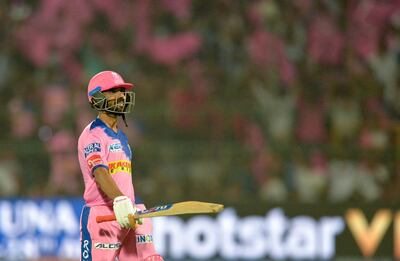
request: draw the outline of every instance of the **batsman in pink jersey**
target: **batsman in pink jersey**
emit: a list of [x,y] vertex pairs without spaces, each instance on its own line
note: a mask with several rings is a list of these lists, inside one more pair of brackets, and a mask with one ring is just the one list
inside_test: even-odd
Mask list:
[[[125,115],[133,109],[136,95],[132,92],[133,84],[125,82],[118,73],[111,71],[103,71],[92,77],[88,85],[87,94],[90,105],[99,112],[98,117],[85,128],[79,138],[78,145],[78,156],[85,185],[84,198],[86,204],[83,208],[81,216],[81,260],[106,261],[117,260],[122,261],[129,260],[158,261],[164,259],[155,252],[152,236],[152,226],[151,219],[138,220],[134,229],[129,222],[128,215],[133,214],[139,209],[146,209],[142,202],[135,201],[134,187],[132,181],[132,152],[126,136],[117,126],[117,120],[120,115],[126,124]],[[95,223],[96,215],[108,215],[113,213],[116,217],[116,221],[100,223]]]

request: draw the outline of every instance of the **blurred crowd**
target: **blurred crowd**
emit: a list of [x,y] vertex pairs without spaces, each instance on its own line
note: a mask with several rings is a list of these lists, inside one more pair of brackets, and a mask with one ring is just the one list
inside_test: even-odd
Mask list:
[[96,115],[89,105],[85,93],[88,80],[99,71],[109,69],[117,71],[127,80],[136,84],[136,103],[134,113],[128,117],[128,128],[121,124],[134,151],[133,179],[137,194],[152,204],[192,199],[231,203],[267,202],[272,203],[297,202],[304,203],[327,202],[395,202],[400,198],[400,129],[399,125],[400,99],[399,75],[400,49],[400,0],[354,0],[262,0],[258,1],[234,0],[163,0],[109,1],[51,0],[33,1],[16,0],[0,2],[0,107],[0,196],[82,196],[83,184],[76,153],[77,139],[81,131]]

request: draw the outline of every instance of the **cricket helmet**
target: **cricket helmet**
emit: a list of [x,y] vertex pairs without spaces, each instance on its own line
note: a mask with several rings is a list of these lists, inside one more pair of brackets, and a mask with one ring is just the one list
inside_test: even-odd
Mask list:
[[[125,82],[121,76],[117,73],[113,71],[102,71],[93,76],[90,80],[88,86],[87,91],[87,95],[89,102],[92,106],[94,108],[99,111],[105,111],[113,113],[122,114],[129,113],[132,109],[134,105],[135,99],[135,94],[129,90],[133,89],[134,85],[130,83]],[[124,106],[123,110],[117,110],[117,100],[113,105],[109,105],[108,101],[103,92],[111,90],[117,88],[124,88]]]

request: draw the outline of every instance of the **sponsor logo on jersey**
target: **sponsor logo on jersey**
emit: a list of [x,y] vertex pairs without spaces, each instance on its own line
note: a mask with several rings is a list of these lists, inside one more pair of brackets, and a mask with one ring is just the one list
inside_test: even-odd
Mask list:
[[151,234],[146,234],[148,235],[137,235],[136,237],[137,243],[151,243],[153,242],[153,238]]
[[99,143],[92,143],[90,144],[84,148],[84,152],[85,158],[90,154],[94,152],[100,152],[101,150],[101,144]]
[[102,164],[102,160],[100,156],[100,155],[95,154],[97,155],[93,155],[88,158],[87,161],[89,168],[91,169],[95,166],[101,164]]
[[94,243],[95,250],[96,249],[101,249],[112,250],[119,249],[121,247],[121,243],[117,242],[118,243]]
[[109,151],[112,152],[118,152],[122,151],[122,147],[121,143],[113,143],[115,144],[111,144],[109,147]]
[[118,161],[108,162],[109,172],[110,174],[114,174],[120,172],[124,172],[130,174],[131,174],[131,162],[128,160],[122,160]]

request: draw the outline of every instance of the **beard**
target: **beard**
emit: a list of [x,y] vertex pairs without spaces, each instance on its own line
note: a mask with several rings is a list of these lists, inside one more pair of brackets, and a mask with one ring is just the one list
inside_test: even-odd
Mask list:
[[107,103],[107,107],[118,113],[119,111],[120,113],[124,112],[125,103],[125,99],[122,97],[121,97],[117,99],[108,100]]

